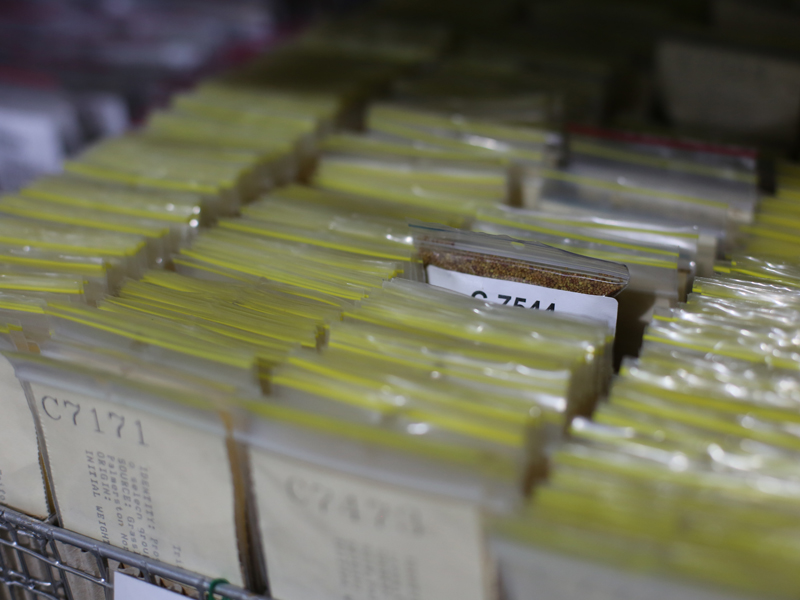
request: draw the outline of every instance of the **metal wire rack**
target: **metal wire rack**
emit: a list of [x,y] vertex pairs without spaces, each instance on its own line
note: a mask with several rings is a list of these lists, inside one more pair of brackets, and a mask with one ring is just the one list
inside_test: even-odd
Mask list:
[[[167,582],[181,586],[184,592],[203,600],[207,599],[214,579],[200,575],[125,551],[58,527],[54,518],[44,521],[39,521],[0,505],[0,599],[25,600],[113,600],[113,571],[123,565],[128,570],[138,570],[138,574],[149,583],[157,584]],[[214,587],[214,598],[228,598],[232,600],[271,600],[228,584]]]

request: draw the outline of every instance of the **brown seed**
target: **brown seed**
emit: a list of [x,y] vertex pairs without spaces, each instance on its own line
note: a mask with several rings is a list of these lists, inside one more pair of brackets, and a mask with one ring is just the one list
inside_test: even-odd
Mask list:
[[611,277],[605,277],[600,274],[588,274],[550,267],[537,265],[527,261],[487,254],[454,249],[442,249],[439,241],[435,247],[428,246],[421,240],[420,256],[425,267],[432,265],[446,270],[489,278],[505,280],[597,296],[615,296],[625,287],[625,283]]

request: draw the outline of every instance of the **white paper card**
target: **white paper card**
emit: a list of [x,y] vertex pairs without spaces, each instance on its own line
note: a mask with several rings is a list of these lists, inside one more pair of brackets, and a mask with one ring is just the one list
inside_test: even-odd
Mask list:
[[235,530],[233,482],[224,438],[138,409],[32,382],[31,389],[43,434],[57,508],[65,528],[139,554],[210,576],[225,578],[235,585],[243,585]]
[[170,600],[185,599],[185,596],[180,595],[160,587],[145,582],[130,576],[118,572],[114,574],[114,600]]
[[617,299],[603,296],[596,296],[509,281],[483,277],[446,270],[429,264],[427,268],[428,282],[432,285],[444,288],[490,302],[519,307],[523,309],[544,310],[593,318],[607,323],[614,332],[616,328],[618,305]]
[[5,357],[0,356],[0,503],[33,516],[44,518],[48,516],[49,512],[40,460],[35,424],[24,390],[14,374],[14,369]]
[[677,40],[665,40],[660,43],[657,52],[658,74],[664,92],[666,108],[677,124],[717,129],[743,135],[756,135],[787,142],[794,140],[800,115],[797,99],[800,95],[800,63],[771,56]]
[[251,449],[251,471],[272,595],[283,600],[487,600],[493,581],[487,559],[480,510],[471,504],[416,492],[329,470],[260,450]]

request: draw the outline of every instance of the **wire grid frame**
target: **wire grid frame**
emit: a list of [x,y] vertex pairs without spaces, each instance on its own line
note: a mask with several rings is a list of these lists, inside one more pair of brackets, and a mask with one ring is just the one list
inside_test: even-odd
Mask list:
[[[73,588],[92,589],[92,597],[113,600],[114,594],[109,560],[140,571],[145,581],[152,584],[156,576],[171,581],[196,592],[201,600],[207,600],[214,579],[138,555],[63,529],[57,526],[55,517],[42,521],[36,520],[0,505],[0,598],[3,598],[3,585],[12,599],[87,600]],[[257,595],[228,583],[214,586],[214,598],[227,598],[231,600],[272,600],[265,596]],[[79,552],[85,560],[71,561],[65,556],[70,550]]]

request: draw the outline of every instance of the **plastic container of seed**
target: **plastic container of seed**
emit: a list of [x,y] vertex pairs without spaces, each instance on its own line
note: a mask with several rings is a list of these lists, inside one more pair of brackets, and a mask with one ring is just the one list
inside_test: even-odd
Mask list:
[[426,269],[432,267],[486,278],[497,279],[596,296],[616,297],[627,286],[629,278],[628,268],[618,263],[585,257],[535,242],[518,240],[510,237],[464,231],[442,226],[431,226],[414,222],[412,229],[420,256]]

